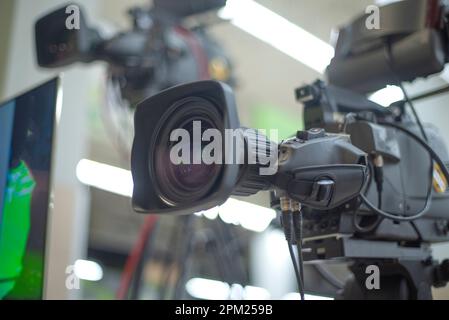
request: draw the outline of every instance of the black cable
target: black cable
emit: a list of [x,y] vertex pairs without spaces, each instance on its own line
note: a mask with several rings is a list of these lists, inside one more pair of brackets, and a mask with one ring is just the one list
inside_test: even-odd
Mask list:
[[396,83],[400,88],[404,95],[405,100],[411,109],[417,124],[421,132],[422,136],[424,140],[428,141],[428,139],[424,129],[424,127],[419,117],[412,101],[409,97],[402,82],[402,81],[395,70],[394,65],[393,56],[391,51],[391,47],[389,43],[386,43],[386,59],[393,76],[396,78]]
[[[299,270],[296,259],[293,249],[293,245],[289,242],[287,242],[290,255],[294,269],[295,275],[297,282],[299,292],[301,296],[301,300],[304,300],[303,291],[303,287]],[[302,292],[302,296],[301,294]]]
[[[393,60],[393,56],[391,51],[391,47],[388,43],[386,46],[387,59],[387,63],[388,63],[393,75],[396,79],[398,85],[403,93],[405,100],[411,109],[422,136],[426,142],[428,142],[428,138],[423,125],[417,113],[416,109],[405,88],[400,78],[395,71]],[[437,158],[439,158],[433,150],[427,145],[430,148],[426,148],[432,156],[430,160],[431,164],[431,176],[429,188],[430,189],[430,193],[426,199],[426,205],[422,211],[418,214],[414,216],[410,217],[411,219],[405,221],[411,221],[416,219],[424,215],[428,209],[428,207],[426,211],[426,206],[430,207],[431,198],[432,192],[433,174],[434,168],[433,159],[435,159],[435,154]],[[403,128],[399,126],[393,126],[413,137],[414,134]],[[412,226],[416,229],[416,227],[412,222]],[[447,180],[447,169],[445,175]],[[380,209],[379,211],[373,210],[380,214]],[[381,209],[380,205],[378,208]],[[416,135],[415,140],[416,140],[417,136]],[[439,163],[440,167],[442,165]],[[364,204],[368,205],[367,203]]]
[[305,300],[305,293],[304,270],[303,272],[304,268],[302,253],[302,246],[301,246],[298,241],[297,247],[298,261],[298,265],[300,279],[302,286],[300,289],[299,293],[301,298],[301,300]]
[[298,261],[298,266],[300,274],[301,282],[303,285],[302,292],[299,293],[301,294],[303,301],[304,299],[304,293],[305,287],[304,289],[305,284],[304,279],[304,266],[302,252],[302,245],[299,244],[299,241],[297,245]]
[[416,233],[418,237],[418,241],[419,243],[423,242],[423,238],[422,234],[420,230],[416,225],[414,221],[411,221],[410,224]]
[[[432,160],[431,163],[429,173],[429,184],[424,208],[421,211],[414,215],[405,217],[394,214],[388,213],[377,208],[367,199],[365,195],[361,194],[360,197],[364,204],[370,209],[376,213],[386,218],[391,219],[397,221],[410,221],[415,220],[425,215],[430,207],[432,192],[433,180],[433,176],[434,166]],[[440,166],[443,173],[448,180],[449,174],[448,170],[445,166],[441,159],[431,147],[422,139],[412,132],[399,125],[393,123],[385,122],[379,122],[379,124],[386,126],[392,127],[404,133],[413,139],[421,145],[430,155],[433,160]]]
[[304,284],[302,280],[301,273],[293,250],[293,246],[296,242],[296,237],[295,222],[293,218],[293,215],[291,211],[282,211],[281,221],[284,231],[285,236],[288,244],[290,256],[294,267],[296,279],[297,281],[299,293],[301,297],[301,300],[304,300]]
[[[376,215],[376,219],[371,225],[364,227],[361,226],[357,220],[358,215],[357,212],[358,209],[361,201],[359,199],[359,202],[355,207],[352,218],[353,225],[357,232],[362,233],[369,233],[373,231],[378,227],[382,220],[382,216]],[[367,195],[369,189],[370,189],[372,181],[374,178],[374,170],[373,165],[371,161],[369,161],[368,164],[369,173],[369,177],[367,181],[367,185],[366,185],[364,190],[364,194]],[[381,207],[377,207],[380,208],[381,210]]]
[[420,130],[422,136],[425,141],[428,141],[428,138],[423,125],[418,115],[413,103],[409,97],[406,90],[401,81],[400,81],[397,83],[404,95],[405,100],[408,104],[410,108],[411,109],[417,124]]
[[369,233],[373,231],[379,226],[383,219],[383,217],[378,215],[376,216],[376,220],[371,224],[369,226],[363,227],[357,222],[357,218],[358,214],[357,213],[357,209],[355,209],[353,215],[353,224],[357,232],[362,233]]
[[449,170],[439,156],[428,143],[409,130],[399,125],[393,123],[387,122],[379,122],[379,124],[392,127],[404,133],[409,136],[417,142],[425,149],[426,149],[434,161],[439,165],[442,172],[447,180],[449,179]]
[[373,171],[374,173],[374,179],[376,184],[376,188],[378,201],[377,207],[378,209],[382,209],[382,197],[384,178],[384,173],[383,168],[384,164],[383,161],[383,157],[379,155],[376,155],[373,161],[374,161]]
[[423,209],[416,214],[411,216],[400,216],[386,212],[376,207],[371,203],[367,197],[362,194],[359,196],[363,203],[371,210],[382,217],[396,221],[400,221],[403,222],[408,221],[412,221],[420,218],[424,216],[428,211],[430,207],[432,194],[432,187],[433,171],[434,167],[432,162],[430,167],[429,174],[429,183],[427,191],[425,204]]
[[293,217],[296,234],[296,242],[298,258],[298,267],[299,269],[301,282],[303,286],[301,292],[300,290],[300,294],[303,301],[304,299],[304,289],[305,291],[304,285],[305,287],[304,278],[304,267],[302,249],[302,244],[303,238],[302,234],[303,220],[302,213],[300,212],[295,212],[294,214],[293,212]]
[[[434,165],[432,159],[437,160],[436,162],[441,166],[442,162],[438,156],[428,144],[409,130],[395,124],[384,122],[384,125],[393,127],[405,133],[411,137],[426,149],[431,156],[430,175],[428,191],[424,208],[419,212],[413,216],[403,217],[388,213],[376,207],[370,203],[366,196],[361,194],[360,197],[364,204],[370,209],[381,216],[397,221],[412,221],[421,217],[426,214],[430,206],[432,194],[432,188]],[[400,88],[404,95],[404,97],[410,108],[415,118],[424,140],[428,140],[426,133],[415,108],[405,89],[399,76],[395,71],[393,57],[390,44],[386,42],[386,59],[393,75],[396,79],[396,82]],[[447,180],[448,175],[447,168],[443,168]]]
[[382,191],[378,191],[378,206],[377,204],[378,209],[380,209],[381,211],[382,207]]

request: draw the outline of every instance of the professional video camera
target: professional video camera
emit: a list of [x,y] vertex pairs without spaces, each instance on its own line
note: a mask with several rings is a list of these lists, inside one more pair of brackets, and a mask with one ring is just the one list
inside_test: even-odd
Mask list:
[[[76,62],[106,61],[109,66],[109,80],[119,88],[122,97],[133,108],[137,102],[166,88],[182,83],[211,78],[225,82],[230,81],[230,64],[222,49],[206,34],[204,25],[199,25],[189,29],[183,26],[183,21],[190,16],[217,9],[225,5],[226,0],[181,1],[177,0],[155,0],[151,9],[138,7],[128,10],[133,22],[132,30],[121,32],[111,38],[104,38],[99,31],[89,26],[81,9],[77,5],[69,4],[46,15],[36,22],[35,32],[37,59],[39,66],[49,68],[66,66]],[[67,22],[71,21],[71,15],[75,9],[80,11],[78,24],[68,29]]]
[[[347,259],[354,261],[351,268],[356,280],[346,286],[342,297],[388,298],[431,298],[430,285],[441,286],[447,282],[447,261],[439,266],[432,260],[429,243],[449,241],[449,194],[447,190],[449,157],[445,143],[434,126],[421,124],[412,101],[446,92],[447,88],[439,89],[415,98],[409,98],[401,81],[410,81],[442,71],[449,58],[447,24],[448,7],[441,1],[415,1],[403,1],[380,8],[381,28],[369,30],[365,26],[367,15],[362,16],[340,30],[337,41],[335,56],[327,69],[328,84],[318,81],[312,85],[299,88],[296,92],[297,99],[304,104],[304,119],[306,128],[320,126],[331,132],[345,132],[351,135],[351,143],[368,153],[371,182],[358,200],[336,209],[323,212],[308,209],[304,210],[304,234],[307,251],[304,259],[312,261],[329,261]],[[404,92],[405,100],[395,102],[388,109],[375,104],[359,93],[368,94],[389,84],[399,86]],[[368,291],[361,285],[366,276],[364,266],[377,263],[386,274],[384,278],[387,289],[380,291]],[[405,111],[408,104],[412,113]],[[420,282],[424,281],[427,285],[421,287]],[[401,286],[407,290],[400,291]],[[435,192],[432,196],[432,186]]]
[[118,144],[121,152],[128,156],[132,143],[133,123],[132,119],[135,105],[143,99],[160,91],[178,84],[207,79],[213,79],[233,84],[231,64],[224,51],[206,32],[207,27],[212,21],[202,14],[212,10],[216,10],[225,5],[226,0],[154,0],[151,8],[137,7],[128,10],[132,21],[132,29],[120,32],[111,37],[107,37],[87,23],[83,10],[75,4],[68,4],[40,18],[35,25],[35,34],[37,61],[39,66],[45,68],[55,68],[67,66],[77,62],[90,63],[96,61],[106,61],[108,68],[104,89],[105,102],[104,106],[105,123],[116,138],[114,142]]
[[[401,1],[380,9],[381,30],[365,30],[364,16],[342,30],[338,39],[335,57],[328,69],[329,84],[320,81],[297,89],[296,96],[304,105],[305,131],[299,131],[296,136],[276,144],[255,130],[240,128],[231,91],[226,85],[211,81],[199,82],[168,89],[138,104],[135,117],[135,136],[132,154],[132,171],[134,182],[133,204],[136,211],[145,213],[184,214],[208,209],[221,204],[232,195],[250,195],[262,190],[272,190],[272,207],[279,210],[292,257],[292,245],[297,244],[299,267],[294,261],[300,293],[304,292],[303,260],[312,264],[347,261],[355,277],[347,282],[339,297],[347,299],[432,299],[431,286],[444,286],[449,279],[449,261],[439,263],[433,259],[429,244],[449,240],[449,234],[448,153],[435,128],[422,125],[417,115],[414,120],[406,110],[407,103],[413,109],[412,99],[408,97],[386,108],[368,100],[365,96],[352,90],[368,93],[387,84],[397,84],[440,71],[449,52],[443,44],[447,39],[445,19],[446,7],[439,1]],[[380,290],[365,288],[366,267],[375,264],[380,270]],[[276,170],[263,175],[261,170],[272,168],[274,161]],[[413,20],[399,19],[407,11]],[[211,156],[215,161],[205,161],[204,154]],[[421,54],[411,57],[410,48]],[[232,137],[219,142],[219,137]],[[422,61],[433,61],[430,66]],[[363,79],[365,69],[369,75]]]

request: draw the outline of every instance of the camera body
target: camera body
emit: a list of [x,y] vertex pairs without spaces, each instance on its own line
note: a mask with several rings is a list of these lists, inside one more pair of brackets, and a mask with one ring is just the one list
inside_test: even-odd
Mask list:
[[[240,127],[232,90],[225,84],[213,81],[203,81],[172,87],[138,104],[135,115],[135,132],[131,166],[134,182],[133,205],[135,210],[142,213],[189,214],[205,210],[222,204],[232,195],[247,196],[263,190],[272,190],[289,197],[311,208],[322,209],[334,208],[350,201],[359,194],[366,180],[366,153],[351,144],[348,135],[330,134],[321,129],[298,132],[296,136],[278,144],[270,141],[257,130]],[[216,161],[212,163],[204,160],[205,150],[224,137],[214,152]],[[178,155],[178,145],[188,156],[181,162],[172,159]],[[209,144],[204,144],[206,136],[215,130],[217,134]],[[195,162],[195,144],[198,140],[199,161]],[[195,121],[201,124],[195,133]]]
[[36,22],[35,27],[35,34],[37,61],[38,65],[47,68],[56,68],[66,66],[76,62],[90,62],[94,60],[96,56],[96,48],[102,40],[98,32],[91,28],[87,25],[85,16],[82,10],[77,11],[79,18],[76,25],[67,25],[71,9],[80,8],[73,4],[69,4],[60,8],[43,17]]
[[[369,155],[379,154],[383,156],[384,184],[382,195],[382,210],[404,216],[412,215],[424,207],[429,177],[427,168],[431,165],[428,153],[407,136],[397,130],[377,124],[380,120],[397,123],[419,135],[419,128],[405,113],[403,104],[395,104],[387,108],[382,107],[351,91],[318,81],[311,85],[297,89],[297,99],[304,104],[304,119],[306,128],[320,126],[331,132],[345,132],[351,136],[351,142]],[[387,219],[381,220],[376,228],[367,232],[359,232],[355,226],[354,221],[363,225],[365,220],[372,223],[373,216],[369,209],[355,201],[328,211],[304,210],[304,239],[319,240],[338,237],[351,237],[368,240],[418,243],[423,242],[431,243],[449,241],[449,192],[444,193],[434,193],[429,211],[423,218],[410,222],[397,222]],[[445,145],[436,128],[426,125],[425,129],[429,144],[446,164],[449,164],[449,156]],[[372,203],[376,203],[377,190],[374,183],[370,183],[365,192]]]
[[448,14],[447,2],[443,0],[409,0],[405,1],[397,1],[379,8],[378,16],[381,17],[379,28],[367,28],[366,23],[369,18],[369,13],[365,13],[339,29],[335,49],[335,55],[327,69],[326,74],[329,83],[361,93],[373,92],[382,88],[389,84],[395,84],[399,81],[412,81],[420,77],[424,77],[441,72],[449,60],[448,49],[449,37],[447,20]]

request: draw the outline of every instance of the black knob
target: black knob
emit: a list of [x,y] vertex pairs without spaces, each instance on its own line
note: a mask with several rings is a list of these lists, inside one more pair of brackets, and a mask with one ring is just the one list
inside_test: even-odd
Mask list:
[[311,199],[318,202],[327,202],[330,200],[335,183],[333,180],[321,180],[316,182],[315,182],[312,188]]
[[325,137],[326,133],[324,129],[320,128],[313,128],[306,131],[298,131],[296,136],[298,139],[305,140],[310,140]]

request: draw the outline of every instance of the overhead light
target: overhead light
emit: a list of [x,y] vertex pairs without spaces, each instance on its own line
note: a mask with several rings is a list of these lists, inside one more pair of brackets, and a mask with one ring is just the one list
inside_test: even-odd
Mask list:
[[74,273],[78,278],[82,280],[93,281],[98,281],[102,279],[103,277],[103,270],[101,266],[97,263],[93,261],[83,260],[77,260],[74,265]]
[[270,294],[266,289],[252,286],[243,286],[240,284],[234,284],[230,285],[227,283],[215,280],[200,278],[193,278],[188,281],[187,282],[185,287],[188,294],[192,297],[197,299],[206,300],[266,300],[270,298]]
[[400,87],[392,85],[388,85],[388,86],[384,88],[373,93],[368,99],[372,101],[386,107],[390,106],[393,102],[399,101],[404,99],[404,95]]
[[253,0],[228,0],[226,6],[218,12],[220,18],[228,20],[235,26],[248,33],[278,50],[318,72],[323,73],[334,55],[334,50],[332,46],[310,33]]
[[105,164],[85,159],[83,159],[78,164],[76,168],[76,175],[79,181],[83,184],[126,197],[132,197],[133,183],[132,176],[130,171]]
[[[204,216],[210,220],[214,220],[219,216],[225,223],[239,225],[248,230],[256,232],[261,232],[267,229],[271,222],[276,216],[276,212],[271,209],[235,199],[229,198],[223,205],[210,209],[195,214],[198,216]],[[132,197],[133,185],[132,175],[130,171],[116,167],[86,159],[82,159],[78,164],[76,170],[76,175],[80,182],[86,185],[115,194],[127,197]]]
[[376,5],[381,6],[387,5],[397,2],[402,1],[400,0],[376,0],[375,3]]

